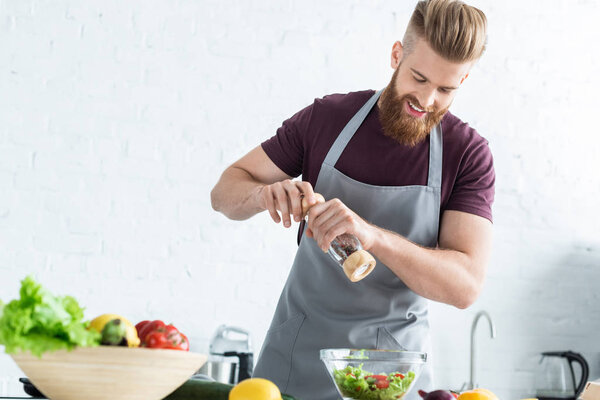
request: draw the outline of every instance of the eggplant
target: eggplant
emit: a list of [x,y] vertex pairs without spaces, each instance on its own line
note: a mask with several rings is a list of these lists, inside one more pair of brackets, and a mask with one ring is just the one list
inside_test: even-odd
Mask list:
[[454,395],[450,392],[445,390],[437,390],[430,392],[429,393],[422,390],[418,390],[418,394],[424,399],[422,400],[455,400],[455,399]]

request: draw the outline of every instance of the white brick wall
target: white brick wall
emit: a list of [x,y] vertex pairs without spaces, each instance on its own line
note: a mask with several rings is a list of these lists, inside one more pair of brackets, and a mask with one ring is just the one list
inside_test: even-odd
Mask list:
[[[85,306],[88,319],[104,312],[118,312],[134,320],[159,317],[173,322],[190,335],[193,350],[206,351],[209,338],[219,324],[226,323],[249,328],[258,353],[295,250],[295,232],[273,224],[265,214],[239,224],[211,211],[208,193],[225,167],[272,134],[282,121],[322,94],[383,87],[390,79],[389,52],[394,41],[400,38],[415,2],[389,1],[158,1],[70,1],[0,0],[0,298],[6,301],[16,297],[20,280],[29,272],[54,292],[74,295]],[[485,324],[478,331],[480,383],[507,399],[517,399],[531,390],[539,351],[565,349],[583,352],[590,362],[594,379],[600,377],[600,248],[598,208],[600,136],[595,120],[595,99],[600,89],[597,77],[600,3],[594,0],[505,1],[472,1],[486,12],[490,21],[489,50],[464,85],[452,109],[489,139],[496,161],[495,248],[484,293],[471,309],[463,311],[432,304],[434,363],[439,386],[457,388],[468,379],[469,331],[473,315],[481,308],[490,311],[497,326],[498,338],[490,341]],[[15,393],[20,372],[7,355],[0,355],[0,394]]]

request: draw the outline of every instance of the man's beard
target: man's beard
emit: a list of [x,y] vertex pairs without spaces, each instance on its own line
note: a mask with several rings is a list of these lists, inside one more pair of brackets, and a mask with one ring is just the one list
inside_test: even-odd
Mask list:
[[417,107],[423,109],[416,98],[410,95],[399,96],[395,83],[400,68],[396,68],[390,83],[381,95],[379,114],[379,118],[385,135],[394,139],[400,143],[410,147],[414,147],[425,139],[433,127],[439,123],[449,108],[438,111],[434,109],[426,109],[427,113],[423,118],[417,118],[409,115],[405,108],[405,102],[408,100]]

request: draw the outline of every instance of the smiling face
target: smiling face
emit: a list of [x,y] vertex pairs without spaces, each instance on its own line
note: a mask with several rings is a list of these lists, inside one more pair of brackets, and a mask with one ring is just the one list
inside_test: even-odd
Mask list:
[[428,134],[433,127],[439,123],[451,104],[460,85],[467,76],[473,62],[458,63],[449,61],[439,55],[429,46],[425,40],[417,40],[410,52],[405,52],[399,41],[395,43],[392,52],[392,67],[395,71],[391,81],[382,94],[379,102],[381,123],[385,134],[408,146],[413,146],[421,142]]

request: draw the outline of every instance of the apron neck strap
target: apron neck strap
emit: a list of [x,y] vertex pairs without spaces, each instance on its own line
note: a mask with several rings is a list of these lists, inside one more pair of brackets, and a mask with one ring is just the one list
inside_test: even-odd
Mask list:
[[428,179],[427,186],[435,188],[441,188],[442,176],[442,160],[443,150],[442,131],[441,122],[433,128],[429,135],[430,137],[429,162]]
[[378,100],[383,90],[379,90],[370,98],[352,118],[346,125],[336,139],[329,151],[323,163],[334,167],[347,144],[353,136]]

